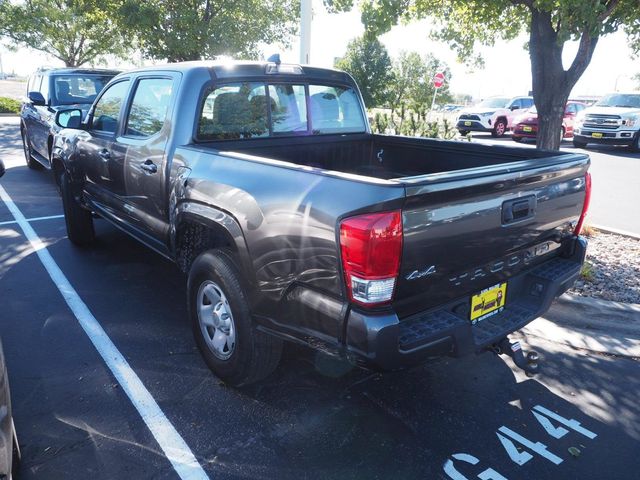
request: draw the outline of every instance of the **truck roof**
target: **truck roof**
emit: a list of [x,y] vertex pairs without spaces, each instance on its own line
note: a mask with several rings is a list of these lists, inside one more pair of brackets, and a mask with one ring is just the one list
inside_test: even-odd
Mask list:
[[122,72],[121,70],[107,69],[85,68],[73,67],[66,67],[62,68],[42,68],[33,73],[36,74],[86,74],[109,75],[116,75]]
[[209,70],[216,79],[247,78],[263,78],[267,75],[279,75],[275,72],[267,73],[267,68],[279,65],[281,75],[284,75],[317,80],[325,80],[329,82],[354,83],[351,77],[345,72],[333,69],[313,67],[307,65],[303,65],[268,62],[246,61],[189,61],[185,62],[151,66],[133,70],[125,73],[131,73],[153,71],[172,71],[185,72],[203,68]]

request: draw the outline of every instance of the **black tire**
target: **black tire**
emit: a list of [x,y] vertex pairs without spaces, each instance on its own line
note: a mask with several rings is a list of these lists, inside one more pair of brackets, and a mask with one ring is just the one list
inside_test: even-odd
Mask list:
[[497,120],[491,133],[492,137],[498,138],[503,136],[505,133],[507,129],[507,125],[505,121],[506,120],[500,119],[498,120]]
[[43,165],[34,159],[28,139],[28,135],[23,127],[21,133],[25,158],[27,165],[30,169],[37,170],[41,170],[44,168]]
[[69,240],[74,244],[80,246],[84,246],[93,242],[95,238],[93,219],[91,212],[81,207],[75,198],[73,194],[70,182],[66,172],[61,175],[61,194],[67,232]]
[[638,132],[635,136],[633,143],[630,146],[630,150],[635,153],[640,153],[640,132]]
[[511,136],[512,140],[518,143],[522,143],[524,141],[523,137],[515,136]]
[[470,131],[468,130],[459,130],[461,129],[458,130],[460,135],[464,136],[468,135]]
[[[233,386],[241,386],[256,382],[268,376],[277,366],[280,360],[282,348],[282,340],[258,331],[252,321],[248,296],[248,289],[230,253],[223,250],[210,250],[198,256],[191,266],[188,279],[188,308],[193,334],[197,345],[205,361],[214,374],[226,383]],[[220,358],[220,352],[214,353],[215,346],[210,346],[212,332],[220,327],[205,327],[201,322],[199,313],[202,291],[213,284],[220,289],[230,314],[234,332],[234,345],[228,348],[227,359]]]
[[587,142],[584,142],[579,140],[574,137],[573,142],[573,146],[576,148],[586,148],[587,146]]

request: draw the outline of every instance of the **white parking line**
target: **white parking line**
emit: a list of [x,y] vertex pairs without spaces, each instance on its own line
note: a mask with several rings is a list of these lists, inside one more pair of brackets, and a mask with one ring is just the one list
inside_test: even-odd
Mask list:
[[180,478],[186,480],[208,479],[209,478],[196,459],[193,453],[160,408],[152,396],[77,293],[56,263],[36,233],[2,186],[0,186],[0,197],[10,211],[56,286],[92,343],[123,389],[153,435]]
[[[39,221],[44,220],[57,219],[64,218],[64,215],[53,215],[51,216],[36,217],[30,218],[25,218],[25,221],[28,222]],[[19,223],[15,220],[11,221],[8,221],[0,222],[0,226],[7,225],[15,224]]]

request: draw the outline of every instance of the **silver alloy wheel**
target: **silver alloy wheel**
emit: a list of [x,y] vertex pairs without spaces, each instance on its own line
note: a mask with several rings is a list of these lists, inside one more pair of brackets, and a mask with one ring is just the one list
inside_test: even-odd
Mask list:
[[207,280],[200,285],[197,297],[197,310],[198,318],[202,334],[207,345],[213,354],[221,360],[228,360],[234,352],[235,344],[236,330],[230,306],[228,301],[221,287],[213,281]]
[[501,136],[505,133],[506,127],[503,121],[498,121],[498,122],[495,127],[496,133],[497,136]]

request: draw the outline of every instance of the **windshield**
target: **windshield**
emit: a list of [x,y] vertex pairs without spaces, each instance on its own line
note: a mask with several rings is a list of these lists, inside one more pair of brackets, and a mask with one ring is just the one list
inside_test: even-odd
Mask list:
[[606,96],[599,101],[595,104],[596,106],[611,107],[619,107],[636,108],[640,108],[640,94],[611,94]]
[[109,75],[72,74],[68,75],[59,75],[53,77],[53,82],[52,101],[53,105],[92,104],[96,97],[113,76]]
[[478,107],[499,108],[506,108],[511,98],[496,97],[492,97],[494,98],[489,98],[484,100],[477,105]]

